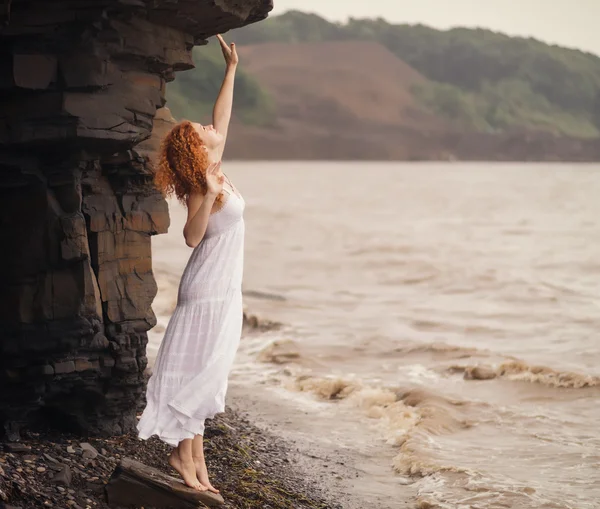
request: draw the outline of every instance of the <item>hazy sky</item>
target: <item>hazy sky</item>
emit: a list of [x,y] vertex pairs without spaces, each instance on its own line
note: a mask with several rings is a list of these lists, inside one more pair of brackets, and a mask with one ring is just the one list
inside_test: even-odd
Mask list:
[[276,14],[292,9],[315,13],[330,20],[344,21],[349,17],[383,17],[389,21],[403,23],[420,23],[439,28],[447,28],[455,26],[483,27],[513,35],[531,36],[547,42],[589,51],[600,55],[600,0],[274,0]]

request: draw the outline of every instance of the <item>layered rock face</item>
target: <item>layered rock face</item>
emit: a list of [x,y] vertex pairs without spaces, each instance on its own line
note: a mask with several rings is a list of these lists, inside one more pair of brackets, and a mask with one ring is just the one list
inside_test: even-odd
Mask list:
[[272,7],[271,0],[11,0],[0,7],[0,240],[0,422],[9,436],[16,436],[20,427],[41,420],[79,432],[114,435],[134,428],[136,411],[144,404],[147,330],[156,322],[150,306],[156,292],[151,263],[151,235],[166,232],[169,224],[167,204],[153,188],[151,164],[136,145],[150,136],[156,109],[164,105],[165,84],[174,78],[174,72],[192,68],[191,49],[211,35],[265,18]]

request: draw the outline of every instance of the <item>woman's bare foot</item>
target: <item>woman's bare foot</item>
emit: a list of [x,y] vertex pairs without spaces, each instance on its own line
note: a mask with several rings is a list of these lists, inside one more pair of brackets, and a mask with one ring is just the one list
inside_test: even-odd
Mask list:
[[194,461],[186,462],[182,461],[177,448],[175,448],[169,457],[168,461],[172,468],[174,468],[182,477],[186,485],[199,491],[207,491],[208,488],[198,480],[196,472],[196,466]]
[[208,472],[204,457],[205,456],[195,456],[194,460],[196,475],[200,482],[203,486],[207,487],[208,491],[215,493],[220,493],[220,491],[212,486],[209,480]]

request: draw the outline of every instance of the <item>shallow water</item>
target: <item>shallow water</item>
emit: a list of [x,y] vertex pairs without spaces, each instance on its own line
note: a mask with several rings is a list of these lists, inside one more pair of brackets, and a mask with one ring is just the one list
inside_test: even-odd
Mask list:
[[[600,165],[401,164],[391,163],[228,163],[225,169],[247,201],[246,304],[251,313],[283,323],[283,329],[244,338],[231,379],[232,389],[253,384],[316,415],[324,422],[323,435],[335,431],[337,415],[355,416],[357,427],[343,426],[347,444],[376,439],[395,453],[381,458],[389,467],[389,482],[381,484],[383,497],[394,481],[416,487],[420,507],[465,508],[559,508],[588,509],[600,507],[600,485],[597,469],[600,459],[600,287]],[[173,202],[171,233],[153,239],[155,269],[160,291],[154,306],[160,325],[151,333],[150,351],[155,350],[175,300],[178,278],[189,255],[180,234],[185,212]],[[307,399],[325,402],[307,407]]]

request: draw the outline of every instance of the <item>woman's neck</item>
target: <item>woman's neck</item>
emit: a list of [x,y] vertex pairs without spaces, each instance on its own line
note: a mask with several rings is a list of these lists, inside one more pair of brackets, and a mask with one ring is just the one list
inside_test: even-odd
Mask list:
[[223,152],[221,147],[217,147],[217,148],[207,150],[208,162],[210,164],[217,163],[221,161],[222,156],[222,152]]

